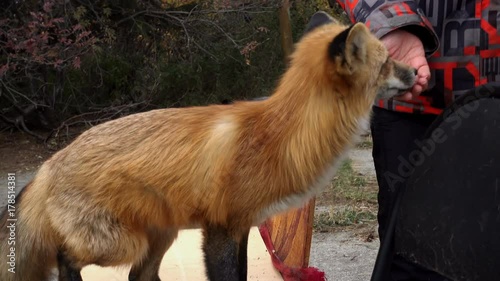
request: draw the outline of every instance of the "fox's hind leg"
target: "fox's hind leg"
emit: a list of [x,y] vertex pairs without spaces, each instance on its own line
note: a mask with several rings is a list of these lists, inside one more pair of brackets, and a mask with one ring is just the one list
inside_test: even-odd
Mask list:
[[148,247],[147,234],[141,226],[135,225],[127,219],[134,215],[127,213],[117,214],[93,202],[87,193],[78,191],[82,188],[72,188],[54,194],[47,202],[47,210],[53,229],[59,234],[64,246],[63,252],[75,267],[82,268],[87,265],[92,264],[103,266],[115,266],[129,264],[134,264],[145,257]]
[[247,273],[246,257],[248,232],[244,235],[236,237],[233,237],[228,229],[224,227],[211,225],[204,228],[204,236],[203,249],[205,256],[205,262],[208,278],[211,281],[245,281]]
[[141,261],[137,264],[133,265],[129,275],[129,281],[160,281],[158,274],[159,268],[163,257],[165,253],[172,244],[177,236],[178,230],[176,229],[168,229],[167,232],[163,231],[159,231],[153,230],[148,232],[148,239],[149,247],[148,252],[146,258]]

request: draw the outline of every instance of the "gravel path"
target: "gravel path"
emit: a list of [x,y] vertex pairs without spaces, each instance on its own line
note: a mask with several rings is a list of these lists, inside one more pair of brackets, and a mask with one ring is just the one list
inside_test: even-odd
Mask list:
[[310,257],[310,265],[318,268],[324,272],[328,280],[341,281],[354,281],[369,280],[371,275],[379,246],[379,243],[377,239],[371,242],[366,242],[362,241],[357,237],[353,236],[351,232],[339,232],[335,233],[314,233],[313,238],[312,247]]
[[371,149],[354,149],[349,153],[349,157],[352,161],[352,166],[354,170],[363,175],[367,177],[376,178],[375,170],[372,157],[372,153]]
[[[373,269],[379,246],[379,240],[375,239],[371,242],[365,242],[358,236],[351,232],[337,232],[335,233],[314,233],[313,235],[310,258],[310,266],[316,267],[325,272],[327,279],[337,281],[354,281],[369,280]],[[349,157],[352,161],[352,166],[355,171],[365,176],[375,178],[375,174],[371,152],[371,149],[355,149],[350,152]]]

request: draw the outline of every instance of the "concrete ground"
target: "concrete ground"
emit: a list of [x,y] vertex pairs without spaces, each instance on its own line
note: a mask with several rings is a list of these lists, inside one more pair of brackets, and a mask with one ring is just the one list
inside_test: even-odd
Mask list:
[[[378,239],[374,239],[371,243],[363,241],[353,233],[348,232],[324,233],[314,233],[311,249],[310,260],[310,266],[316,267],[325,272],[328,280],[343,281],[352,281],[369,280],[372,272],[379,245]],[[350,153],[353,169],[362,174],[369,176],[374,175],[371,153],[370,149],[356,149]],[[7,173],[11,171],[0,171],[0,209],[4,207],[6,202]],[[22,173],[18,172],[16,175],[16,191],[19,192],[30,179],[34,176],[33,172]]]

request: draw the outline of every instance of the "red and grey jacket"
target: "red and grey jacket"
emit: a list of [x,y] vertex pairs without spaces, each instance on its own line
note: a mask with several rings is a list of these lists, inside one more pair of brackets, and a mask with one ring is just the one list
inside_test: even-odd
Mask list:
[[377,101],[377,106],[401,112],[438,114],[458,96],[462,94],[467,90],[491,81],[500,81],[500,34],[497,26],[500,22],[500,0],[417,0],[409,1],[387,0],[337,0],[348,15],[352,22],[364,22],[376,36],[380,38],[394,29],[404,29],[418,36],[423,41],[431,71],[431,79],[428,91],[424,92],[418,99],[408,102],[402,102],[391,100],[383,100]]

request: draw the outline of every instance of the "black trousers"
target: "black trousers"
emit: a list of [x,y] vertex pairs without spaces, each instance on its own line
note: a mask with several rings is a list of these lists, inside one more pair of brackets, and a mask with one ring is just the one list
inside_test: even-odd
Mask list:
[[[373,140],[373,156],[379,188],[378,199],[379,208],[378,215],[380,241],[384,241],[386,230],[396,197],[396,190],[405,183],[401,180],[395,180],[388,175],[400,175],[404,180],[412,173],[408,169],[407,160],[411,151],[418,147],[418,143],[424,135],[427,129],[434,120],[436,116],[432,115],[421,115],[396,112],[374,107],[371,129]],[[413,263],[408,262],[403,258],[394,254],[391,268],[388,272],[384,273],[384,280],[391,281],[427,280],[432,281],[442,281],[447,279],[434,272],[425,269]]]

